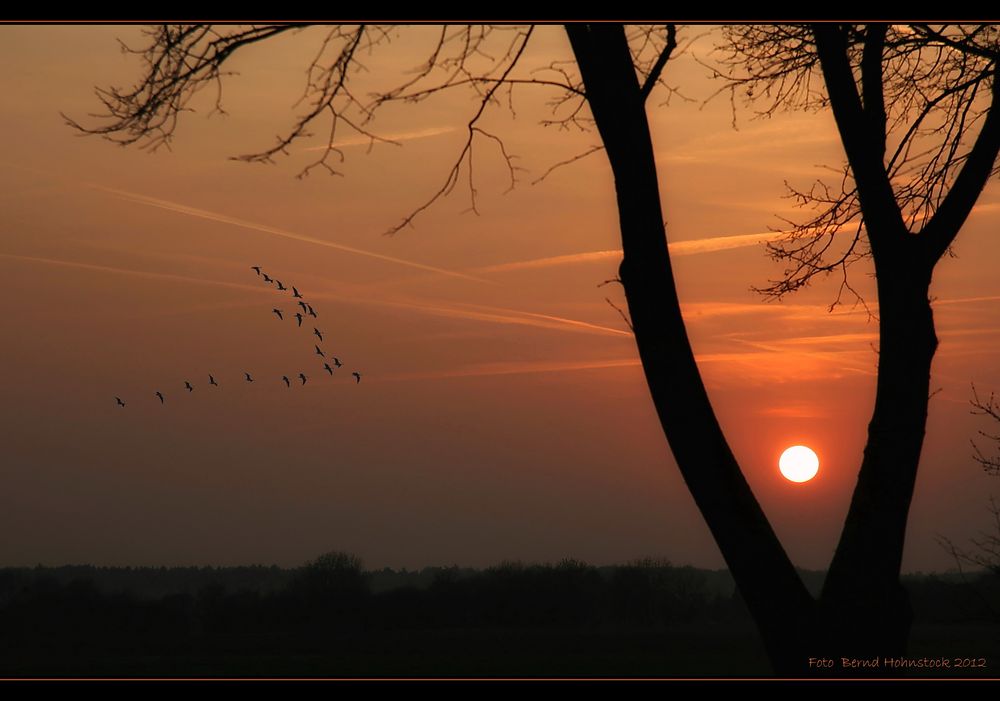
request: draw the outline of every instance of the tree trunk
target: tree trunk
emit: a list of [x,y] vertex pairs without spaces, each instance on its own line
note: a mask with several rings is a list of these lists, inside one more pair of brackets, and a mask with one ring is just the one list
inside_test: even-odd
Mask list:
[[571,24],[566,27],[583,79],[587,98],[614,174],[624,258],[619,268],[641,361],[660,422],[688,488],[706,521],[757,624],[776,673],[784,675],[802,674],[812,651],[802,643],[813,638],[816,607],[787,556],[740,470],[714,414],[687,336],[674,283],[659,198],[658,182],[645,107],[622,25]]
[[922,232],[913,235],[906,226],[884,161],[886,120],[882,69],[885,26],[867,26],[861,76],[863,100],[849,58],[847,30],[835,24],[818,24],[813,27],[817,51],[831,105],[854,178],[875,265],[879,303],[879,355],[876,399],[862,462],[845,525],[821,595],[821,619],[829,633],[823,644],[838,654],[865,657],[904,654],[912,617],[907,595],[899,580],[906,525],[925,433],[931,364],[937,345],[928,293],[934,265],[957,233],[991,171],[1000,142],[1000,126],[992,109],[962,170]]
[[876,256],[880,337],[876,399],[859,476],[840,541],[828,573],[821,598],[822,615],[831,631],[830,643],[844,654],[859,656],[904,654],[912,616],[907,595],[899,580],[906,525],[925,433],[930,381],[930,369],[937,342],[928,294],[932,267],[923,255],[919,241],[913,236],[894,245],[886,256]]

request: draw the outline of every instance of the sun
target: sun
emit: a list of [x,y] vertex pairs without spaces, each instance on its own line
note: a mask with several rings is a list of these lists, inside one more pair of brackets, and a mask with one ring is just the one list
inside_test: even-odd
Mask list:
[[803,445],[788,447],[781,455],[779,459],[779,469],[783,476],[790,481],[798,483],[809,481],[817,474],[819,466],[819,458],[813,450]]

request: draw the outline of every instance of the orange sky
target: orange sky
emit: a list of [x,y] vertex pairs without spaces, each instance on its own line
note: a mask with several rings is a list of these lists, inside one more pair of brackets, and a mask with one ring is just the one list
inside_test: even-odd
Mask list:
[[[0,537],[0,564],[298,564],[330,549],[356,551],[370,566],[487,565],[506,558],[546,562],[572,556],[600,565],[650,555],[702,566],[721,566],[721,559],[679,476],[657,423],[628,329],[605,297],[621,302],[620,290],[597,285],[615,274],[620,248],[611,176],[598,153],[531,185],[548,167],[596,143],[596,135],[541,128],[552,93],[517,93],[517,118],[498,108],[486,118],[525,170],[507,195],[503,164],[485,143],[477,155],[478,218],[461,187],[393,238],[380,235],[440,186],[461,145],[472,98],[460,92],[386,110],[374,127],[403,144],[373,149],[344,136],[345,177],[293,177],[313,157],[321,136],[300,144],[274,166],[247,165],[227,158],[263,148],[288,122],[321,31],[280,38],[238,55],[223,97],[228,116],[205,117],[211,98],[196,100],[171,148],[152,154],[77,135],[62,123],[60,110],[78,119],[98,109],[92,86],[127,83],[140,68],[117,50],[115,37],[136,38],[137,27],[2,26],[0,183],[0,311],[4,320]],[[690,334],[716,408],[749,480],[797,565],[819,569],[828,564],[856,475],[873,397],[876,329],[861,309],[826,310],[837,293],[834,279],[770,305],[748,290],[782,272],[764,255],[763,238],[795,211],[783,197],[783,180],[803,185],[843,160],[830,114],[785,113],[759,122],[741,110],[735,131],[727,99],[701,103],[716,88],[690,54],[668,65],[667,80],[695,100],[649,101],[668,232]],[[943,569],[953,566],[934,536],[963,540],[988,527],[987,498],[1000,484],[977,469],[968,442],[984,424],[969,415],[970,384],[999,389],[1000,284],[996,275],[1000,190],[993,182],[933,281],[939,335],[927,440],[911,518],[904,569]],[[328,348],[346,363],[333,379],[317,365],[311,338],[269,312],[293,303],[258,281],[248,266],[259,265],[313,301]],[[411,66],[429,30],[410,28],[384,55],[365,59],[373,80]],[[799,486],[780,478],[776,457],[795,442],[816,448],[822,465],[817,479]],[[524,66],[570,57],[558,27],[539,29]],[[857,266],[851,280],[872,299],[870,268]],[[279,378],[304,371],[308,386],[287,389]],[[691,50],[705,59],[710,36]],[[365,374],[359,386],[345,373],[355,368]],[[223,386],[207,387],[210,371]]]

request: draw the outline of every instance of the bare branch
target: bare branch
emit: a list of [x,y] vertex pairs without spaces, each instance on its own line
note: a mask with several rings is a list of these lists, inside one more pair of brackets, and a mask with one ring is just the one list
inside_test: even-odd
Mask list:
[[[366,71],[365,58],[394,39],[395,29],[376,25],[328,26],[306,71],[305,89],[295,106],[303,109],[268,148],[233,156],[234,160],[256,163],[273,163],[280,156],[291,156],[293,144],[323,133],[322,147],[304,149],[320,153],[297,173],[300,179],[318,168],[332,175],[341,175],[346,153],[340,148],[345,130],[368,141],[369,151],[374,144],[399,144],[377,133],[370,125],[382,106],[396,102],[415,103],[450,89],[469,89],[477,96],[476,108],[465,126],[467,137],[441,187],[388,232],[393,233],[408,225],[433,203],[451,193],[461,176],[468,182],[471,212],[478,211],[477,194],[472,169],[477,141],[493,141],[508,172],[509,189],[517,183],[515,159],[499,136],[483,129],[480,122],[485,110],[503,96],[513,114],[513,90],[526,88],[557,91],[551,104],[554,117],[543,124],[589,128],[584,109],[586,99],[578,77],[567,67],[556,62],[521,76],[514,73],[534,28],[508,25],[443,26],[433,37],[424,58],[406,78],[372,94],[363,94],[356,88],[358,75]],[[309,24],[275,24],[242,26],[214,25],[158,26],[145,31],[150,41],[141,49],[122,48],[145,62],[144,76],[130,89],[111,88],[96,91],[106,113],[90,116],[102,123],[88,127],[66,116],[66,121],[82,133],[98,134],[123,145],[138,143],[153,150],[170,142],[182,112],[191,111],[189,100],[210,84],[217,89],[214,112],[222,113],[222,80],[232,74],[223,70],[229,59],[241,48]]]
[[540,176],[531,182],[532,185],[538,184],[544,180],[554,171],[560,168],[574,163],[585,158],[590,155],[604,150],[604,145],[595,145],[585,151],[570,158],[559,162],[551,166]]
[[617,305],[609,298],[605,296],[605,301],[614,309],[616,310],[631,331],[634,333],[634,328],[630,318],[628,316],[624,310],[623,310]]
[[939,537],[938,541],[941,546],[953,556],[961,574],[963,564],[983,569],[996,575],[1000,575],[1000,505],[995,498],[991,497],[988,509],[991,517],[990,531],[981,531],[979,535],[970,539],[971,549],[959,548],[949,538]]
[[[839,35],[846,49],[847,67],[839,72],[841,94],[853,91],[863,99],[856,128],[851,128],[844,142],[856,142],[850,150],[867,171],[866,180],[890,183],[879,196],[901,212],[905,233],[925,237],[929,259],[945,252],[979,191],[978,185],[999,172],[995,149],[1000,147],[1000,115],[987,119],[997,108],[992,87],[1000,58],[1000,28],[994,25],[869,25],[843,25]],[[712,70],[723,84],[716,94],[728,93],[735,107],[736,96],[755,108],[758,119],[792,107],[813,110],[826,107],[830,101],[819,77],[816,38],[806,25],[753,26],[726,27]],[[822,235],[856,225],[862,218],[854,172],[844,166],[839,185],[819,183],[803,191],[788,187],[801,206],[814,210],[811,220],[791,223],[789,238],[768,248],[774,258],[788,262],[785,285],[773,282],[760,291],[774,297],[803,287],[811,276],[839,270],[844,274],[850,264],[870,255],[870,246],[856,247],[847,255]],[[863,236],[886,229],[885,222],[868,221]],[[891,155],[887,161],[872,158],[883,142]],[[869,138],[858,140],[858,135],[871,131]],[[827,35],[839,31],[824,25]],[[872,207],[871,215],[887,209]],[[941,210],[944,217],[933,223]]]
[[492,83],[481,99],[477,110],[467,124],[467,138],[459,155],[441,187],[428,199],[386,232],[389,236],[411,225],[415,218],[442,197],[446,196],[453,190],[459,179],[463,163],[468,162],[470,199],[472,211],[478,213],[476,209],[476,192],[473,182],[473,172],[472,165],[474,140],[477,133],[499,142],[501,151],[506,160],[510,173],[512,187],[514,182],[514,170],[511,164],[511,160],[502,143],[498,138],[476,126],[487,107],[491,102],[496,91],[513,70],[526,47],[534,28],[530,27],[524,32],[522,41],[497,82]]
[[662,72],[673,51],[677,48],[676,25],[672,24],[666,24],[666,30],[667,38],[666,43],[649,72],[640,90],[640,94],[643,101],[645,101],[659,79]]
[[[987,417],[1000,424],[1000,403],[992,391],[987,399],[981,399],[974,385],[972,387],[973,398],[970,402],[972,415]],[[988,455],[983,452],[974,440],[970,440],[974,453],[973,458],[989,475],[1000,475],[1000,454]],[[978,434],[996,444],[1000,444],[1000,435],[992,434],[979,430]]]
[[154,150],[169,144],[181,113],[190,110],[188,103],[195,94],[208,85],[216,85],[217,91],[215,110],[221,112],[221,80],[227,73],[222,72],[222,65],[241,48],[305,26],[300,24],[260,25],[236,28],[226,35],[219,34],[212,25],[195,25],[180,26],[162,25],[144,30],[150,42],[143,48],[137,50],[121,44],[123,52],[138,55],[146,62],[147,70],[142,79],[131,88],[97,88],[95,92],[105,109],[106,113],[87,115],[106,123],[88,128],[63,113],[66,123],[83,134],[96,134],[121,145],[140,143],[142,147]]

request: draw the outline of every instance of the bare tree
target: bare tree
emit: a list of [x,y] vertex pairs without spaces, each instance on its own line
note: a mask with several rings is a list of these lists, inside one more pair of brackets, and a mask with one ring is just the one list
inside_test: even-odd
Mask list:
[[[970,412],[974,415],[987,417],[1000,423],[1000,403],[992,392],[987,399],[981,399],[974,386],[972,386],[973,398],[970,402],[972,408]],[[984,454],[975,440],[970,440],[974,452],[973,458],[989,475],[1000,476],[1000,454]],[[1000,435],[980,430],[978,432],[980,436],[989,440],[996,444],[1000,444]]]
[[983,531],[976,537],[970,538],[970,547],[963,547],[955,544],[950,538],[940,537],[938,543],[952,556],[962,572],[964,564],[987,571],[1000,577],[1000,505],[995,498],[990,497],[988,509],[991,522],[989,531]]
[[[939,536],[938,541],[942,548],[951,555],[963,580],[968,584],[988,613],[994,620],[1000,621],[1000,617],[994,597],[989,596],[989,589],[983,587],[982,571],[1000,578],[1000,503],[991,495],[989,503],[990,524],[988,530],[980,531],[977,536],[969,538],[967,545],[959,545],[946,536]],[[972,415],[985,417],[992,422],[1000,422],[1000,405],[992,392],[987,399],[982,399],[973,384],[972,389],[973,397],[970,401]],[[975,439],[969,439],[973,449],[972,459],[990,476],[1000,476],[1000,455],[984,453]],[[977,434],[1000,446],[1000,435],[979,429]],[[978,575],[976,579],[968,582],[967,574]],[[972,573],[965,572],[967,567],[974,568]]]
[[[991,530],[981,533],[970,541],[971,549],[958,547],[950,539],[942,538],[941,543],[952,555],[959,565],[963,563],[989,571],[996,575],[1000,575],[1000,505],[995,498],[991,496],[988,509],[991,516]],[[1000,434],[979,429],[977,434],[993,443],[994,451],[984,452],[976,440],[970,440],[973,451],[972,459],[990,476],[1000,476],[1000,454],[995,452],[1000,443]],[[972,415],[985,417],[994,423],[1000,423],[1000,403],[992,391],[988,398],[982,399],[973,384],[973,398],[970,402]]]
[[[900,648],[905,642],[912,614],[898,580],[906,523],[925,430],[931,362],[938,344],[928,290],[936,262],[947,252],[989,178],[996,173],[1000,136],[1000,88],[997,84],[1000,53],[1000,33],[995,26],[855,25],[822,24],[729,29],[728,88],[765,101],[765,113],[786,106],[832,109],[848,159],[836,184],[816,183],[811,189],[791,191],[801,204],[815,208],[813,217],[796,225],[787,239],[770,247],[772,256],[787,263],[784,276],[762,291],[775,298],[805,286],[819,273],[841,272],[841,292],[850,288],[845,274],[849,265],[863,256],[873,258],[877,283],[880,344],[876,400],[856,489],[820,601],[821,615],[835,645],[843,645],[863,631],[869,652]],[[847,245],[835,246],[843,231],[849,233]]]
[[[413,76],[369,99],[361,97],[355,86],[363,58],[392,40],[394,29],[368,26],[331,27],[308,70],[303,112],[271,148],[239,157],[248,161],[270,161],[325,118],[330,136],[320,158],[301,173],[319,167],[335,173],[344,156],[334,145],[340,129],[352,129],[375,142],[382,140],[370,126],[380,107],[391,102],[417,103],[442,90],[466,88],[477,94],[462,148],[441,186],[391,230],[397,231],[464,181],[474,210],[473,155],[482,144],[495,148],[507,164],[512,185],[518,174],[501,138],[480,126],[483,112],[528,86],[554,91],[552,126],[596,129],[603,144],[580,155],[604,150],[614,175],[623,251],[619,275],[652,401],[682,474],[753,614],[776,672],[802,675],[810,655],[902,654],[912,618],[899,578],[904,532],[925,428],[931,362],[937,343],[927,290],[935,263],[946,252],[994,168],[1000,141],[997,32],[991,27],[793,25],[731,29],[727,75],[731,89],[771,100],[770,110],[792,105],[833,110],[849,161],[837,186],[819,185],[796,195],[820,209],[771,253],[790,264],[783,277],[765,292],[779,296],[804,286],[818,273],[845,271],[849,263],[869,253],[874,259],[879,293],[880,353],[877,397],[858,483],[837,551],[819,601],[808,593],[754,496],[719,426],[688,340],[671,269],[645,104],[679,43],[673,25],[626,30],[622,25],[579,23],[565,26],[575,60],[527,69],[519,66],[534,32],[531,27],[445,27]],[[221,89],[225,61],[241,48],[301,27],[297,25],[195,26],[153,28],[146,47],[135,51],[145,61],[146,73],[133,88],[100,90],[106,121],[95,126],[73,126],[121,142],[157,146],[169,141],[191,96],[209,84]],[[841,229],[852,231],[851,243],[837,255],[832,247]]]

